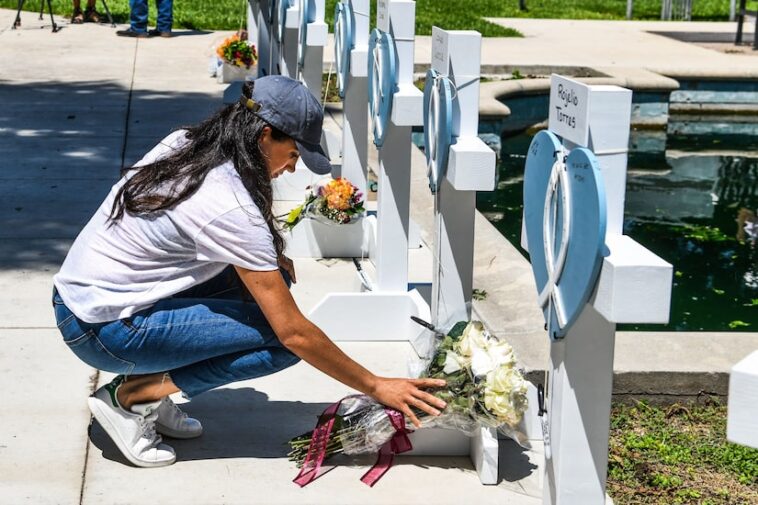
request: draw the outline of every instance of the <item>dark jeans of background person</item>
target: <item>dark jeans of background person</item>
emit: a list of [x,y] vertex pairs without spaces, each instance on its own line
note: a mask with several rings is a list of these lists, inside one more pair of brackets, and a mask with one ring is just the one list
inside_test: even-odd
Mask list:
[[[148,24],[148,0],[130,0],[130,15],[131,29],[136,32],[146,32]],[[156,27],[159,32],[171,32],[173,19],[173,0],[156,0],[157,14],[157,25]]]
[[[58,327],[66,344],[83,361],[94,368],[124,375],[168,372],[175,385],[188,397],[234,382],[271,374],[294,365],[300,359],[282,345],[258,306],[254,301],[233,268],[228,266],[222,273],[210,280],[164,300],[127,318],[104,323],[87,323],[77,318],[68,308],[54,289],[53,302]],[[282,270],[282,274],[289,286],[290,282],[288,274]]]

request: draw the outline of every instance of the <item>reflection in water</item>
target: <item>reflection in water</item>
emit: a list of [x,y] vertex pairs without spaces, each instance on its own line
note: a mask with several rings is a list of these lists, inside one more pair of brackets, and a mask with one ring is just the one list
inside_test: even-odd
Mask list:
[[[664,329],[722,331],[727,330],[758,331],[758,255],[756,210],[758,206],[758,158],[749,156],[752,139],[696,137],[660,139],[661,132],[650,132],[650,138],[643,132],[634,132],[631,140],[623,232],[674,265],[675,274],[670,325],[633,325],[626,328],[654,330]],[[521,135],[504,140],[498,187],[495,192],[478,194],[477,207],[516,247],[520,244],[524,160],[532,136]]]
[[746,241],[751,242],[751,245],[755,245],[756,239],[758,236],[758,220],[755,213],[749,209],[743,208],[738,212],[737,219],[738,227],[737,236],[737,240],[741,242]]

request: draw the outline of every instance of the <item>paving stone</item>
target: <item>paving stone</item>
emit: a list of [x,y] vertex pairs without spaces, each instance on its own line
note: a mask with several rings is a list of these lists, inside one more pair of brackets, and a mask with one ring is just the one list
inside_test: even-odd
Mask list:
[[79,361],[62,341],[57,329],[34,329],[12,330],[0,328],[0,373],[7,381],[3,390],[3,404],[0,424],[0,502],[11,504],[78,504],[84,469],[84,457],[87,447],[87,431],[90,415],[84,400],[91,391],[90,378],[95,371]]

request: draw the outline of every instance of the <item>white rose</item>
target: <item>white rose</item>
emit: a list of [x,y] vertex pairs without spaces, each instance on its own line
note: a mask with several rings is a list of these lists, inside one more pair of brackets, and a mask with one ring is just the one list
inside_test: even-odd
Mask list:
[[474,377],[481,377],[485,376],[493,370],[495,366],[486,350],[475,349],[471,358],[471,370]]
[[516,362],[512,347],[506,341],[500,341],[490,340],[488,346],[487,351],[495,366],[500,366],[504,365],[513,366]]
[[485,388],[485,394],[484,396],[485,406],[493,415],[497,417],[499,421],[509,424],[510,426],[514,426],[520,422],[524,410],[518,409],[511,401],[511,395],[507,393],[495,391],[489,388]]
[[465,367],[467,367],[469,363],[468,359],[458,355],[451,351],[448,351],[445,355],[445,367],[441,370],[449,375],[458,371]]
[[482,323],[478,321],[472,321],[465,328],[460,341],[458,342],[457,349],[460,355],[465,356],[472,356],[476,348],[477,349],[482,349],[486,348],[487,342],[487,337]]
[[495,391],[509,393],[526,391],[526,383],[519,371],[509,366],[498,366],[487,375],[486,387]]

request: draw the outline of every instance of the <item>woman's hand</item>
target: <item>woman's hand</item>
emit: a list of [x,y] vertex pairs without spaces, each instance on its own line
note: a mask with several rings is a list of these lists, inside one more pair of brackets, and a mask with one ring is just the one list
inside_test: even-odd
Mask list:
[[280,255],[278,261],[279,266],[285,270],[289,275],[293,283],[297,283],[294,265],[293,261],[285,255]]
[[421,389],[426,388],[442,387],[446,385],[445,380],[435,379],[399,379],[379,377],[370,395],[377,401],[402,413],[419,429],[422,425],[410,407],[413,407],[434,416],[440,415],[440,409],[445,409],[446,403]]

